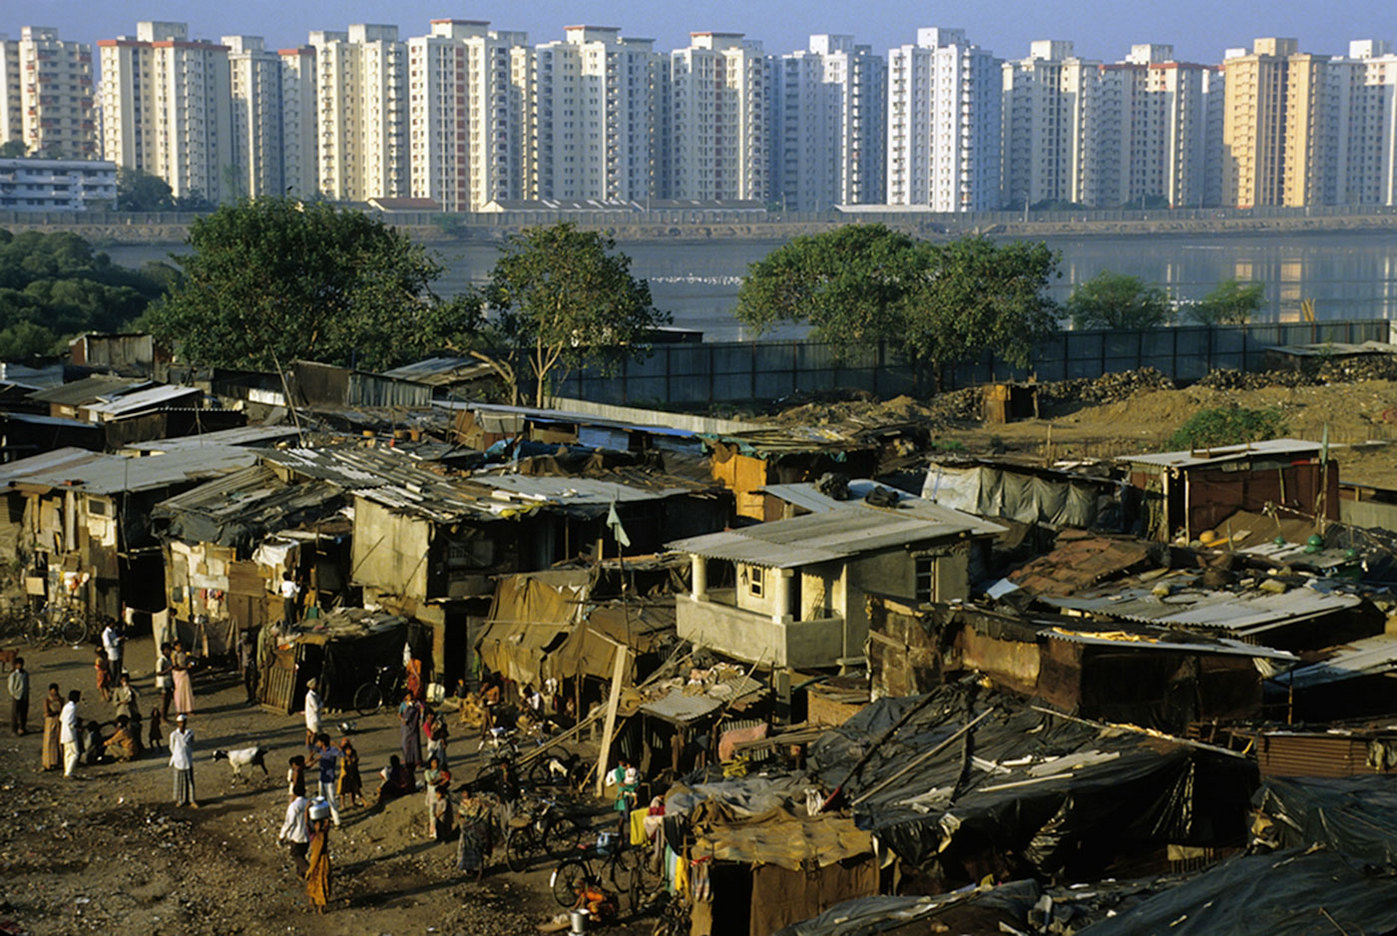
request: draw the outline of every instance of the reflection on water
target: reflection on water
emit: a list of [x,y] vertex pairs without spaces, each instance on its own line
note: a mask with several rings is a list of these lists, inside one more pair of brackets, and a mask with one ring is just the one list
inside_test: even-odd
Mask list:
[[[1265,283],[1266,304],[1257,321],[1299,321],[1303,300],[1314,299],[1315,315],[1320,320],[1397,318],[1397,235],[1386,233],[1336,233],[1332,234],[1270,235],[1048,238],[1049,245],[1062,254],[1062,278],[1051,287],[1055,298],[1065,301],[1073,286],[1105,270],[1132,275],[1165,287],[1174,300],[1200,300],[1220,281],[1231,278]],[[694,243],[656,242],[619,244],[632,259],[632,273],[649,278],[656,305],[673,313],[676,325],[703,331],[709,340],[738,340],[756,337],[732,319],[738,288],[749,264],[761,259],[781,241],[717,240]],[[478,244],[433,245],[447,270],[436,290],[445,297],[484,282],[498,255],[498,247]],[[172,248],[161,244],[105,247],[115,262],[130,266],[164,258]],[[786,326],[768,336],[799,337],[804,328]]]

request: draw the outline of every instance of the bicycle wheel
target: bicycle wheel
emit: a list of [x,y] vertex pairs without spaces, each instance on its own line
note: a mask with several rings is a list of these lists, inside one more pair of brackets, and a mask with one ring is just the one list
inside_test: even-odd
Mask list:
[[78,645],[85,642],[88,638],[89,630],[87,622],[80,617],[70,616],[63,621],[61,628],[61,634],[64,642],[71,645]]
[[586,862],[581,859],[574,858],[563,861],[553,872],[550,881],[550,886],[554,897],[560,906],[571,907],[577,903],[577,891],[580,885],[584,885],[590,875]]
[[614,890],[620,893],[627,893],[633,886],[633,873],[639,872],[640,862],[637,852],[630,848],[622,848],[612,854],[608,862],[607,872],[609,880]]
[[524,870],[538,850],[538,843],[531,828],[526,826],[510,830],[505,840],[506,863],[513,872],[520,872]]
[[362,716],[374,715],[381,706],[383,701],[382,691],[375,682],[370,681],[362,684],[356,689],[353,700],[354,707]]
[[576,851],[585,841],[589,830],[583,825],[571,816],[561,815],[547,826],[544,837],[544,848],[551,857],[561,860]]

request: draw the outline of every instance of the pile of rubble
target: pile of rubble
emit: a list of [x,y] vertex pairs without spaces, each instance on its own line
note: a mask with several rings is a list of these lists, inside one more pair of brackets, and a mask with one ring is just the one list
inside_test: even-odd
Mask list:
[[1174,381],[1155,368],[1147,367],[1135,370],[1108,373],[1096,378],[1080,378],[1039,384],[1039,403],[1080,403],[1101,404],[1121,402],[1141,392],[1153,392],[1177,389]]

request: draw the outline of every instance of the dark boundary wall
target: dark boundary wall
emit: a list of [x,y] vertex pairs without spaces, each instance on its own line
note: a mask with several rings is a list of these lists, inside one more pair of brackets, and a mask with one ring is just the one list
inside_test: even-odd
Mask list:
[[[775,399],[796,393],[840,388],[870,391],[883,397],[900,394],[925,395],[935,389],[931,371],[910,365],[883,342],[850,349],[842,360],[836,360],[834,345],[803,341],[750,341],[655,345],[648,359],[626,361],[614,376],[587,369],[569,374],[555,390],[556,395],[610,404],[695,406]],[[1170,327],[1135,331],[1101,330],[1060,332],[1036,348],[1030,368],[1017,370],[988,354],[978,362],[960,365],[948,376],[947,389],[1032,376],[1045,381],[1097,377],[1105,373],[1152,367],[1177,380],[1192,382],[1214,369],[1263,370],[1264,348],[1280,345],[1390,341],[1390,321],[1377,320],[1208,327]]]

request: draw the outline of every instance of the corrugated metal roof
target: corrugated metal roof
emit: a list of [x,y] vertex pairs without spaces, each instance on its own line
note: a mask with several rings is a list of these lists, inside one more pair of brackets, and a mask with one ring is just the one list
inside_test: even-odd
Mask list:
[[775,568],[791,568],[836,560],[863,553],[925,541],[964,535],[991,535],[1002,532],[1003,528],[958,511],[912,498],[916,505],[898,509],[876,508],[859,502],[845,503],[836,509],[672,542],[667,548],[696,555]]
[[624,503],[660,500],[692,491],[695,487],[663,487],[651,489],[630,486],[616,482],[577,476],[551,476],[512,474],[489,474],[477,473],[470,478],[473,482],[528,498],[559,505],[606,506],[613,502]]
[[1195,467],[1257,457],[1281,457],[1319,452],[1321,444],[1297,439],[1277,439],[1240,445],[1214,447],[1209,449],[1149,454],[1119,456],[1117,460],[1125,463],[1152,465],[1163,467]]
[[489,365],[470,358],[448,357],[433,357],[424,360],[382,372],[383,376],[422,383],[431,386],[438,386],[460,381],[472,380],[487,376],[493,372]]
[[435,405],[450,409],[470,409],[479,416],[510,417],[548,423],[560,423],[612,428],[630,431],[640,431],[648,434],[690,438],[699,438],[700,432],[653,423],[630,422],[579,412],[497,404],[483,404],[475,402],[435,401]]
[[298,437],[299,431],[293,426],[246,426],[194,435],[128,444],[125,448],[134,451],[167,453],[188,449],[197,449],[215,445],[232,446],[249,446]]
[[498,512],[485,491],[429,470],[412,455],[393,449],[346,446],[337,448],[268,450],[259,453],[264,460],[285,466],[304,476],[327,481],[389,509],[447,523],[467,517],[493,520]]
[[1042,596],[1039,600],[1054,608],[1100,614],[1119,619],[1159,624],[1164,626],[1224,629],[1242,635],[1256,633],[1289,623],[1356,607],[1363,601],[1358,596],[1341,593],[1324,593],[1308,588],[1297,588],[1281,594],[1261,591],[1238,593],[1190,589],[1161,598],[1142,588],[1132,587],[1105,593],[1066,597]]
[[1051,638],[1082,644],[1100,646],[1127,647],[1132,649],[1231,655],[1289,661],[1300,659],[1291,653],[1262,646],[1249,645],[1240,641],[1224,638],[1203,638],[1193,641],[1176,641],[1151,635],[1133,634],[1086,633],[1068,630],[1058,627],[1049,627],[1038,632]]
[[1284,686],[1305,689],[1361,677],[1397,671],[1397,637],[1389,635],[1380,635],[1356,641],[1340,649],[1328,660],[1294,669],[1278,682]]
[[76,429],[78,428],[100,432],[105,431],[102,427],[80,420],[27,413],[15,412],[0,413],[5,420],[21,423],[37,425]]
[[131,391],[152,386],[152,382],[145,380],[108,376],[90,376],[84,379],[63,384],[57,387],[29,395],[31,399],[53,404],[74,406],[112,396],[124,391]]
[[104,395],[101,401],[83,406],[84,409],[113,418],[191,398],[201,396],[203,392],[196,388],[164,385],[158,385],[118,395],[109,399]]
[[171,454],[136,458],[88,452],[79,449],[67,448],[0,466],[0,482],[8,481],[57,487],[72,483],[91,493],[102,494],[146,490],[215,477],[256,463],[256,456],[247,450],[230,447],[217,447]]
[[703,695],[685,695],[682,690],[674,689],[667,695],[656,700],[643,703],[639,707],[642,712],[671,721],[687,723],[696,720],[721,708],[723,703],[716,699]]

